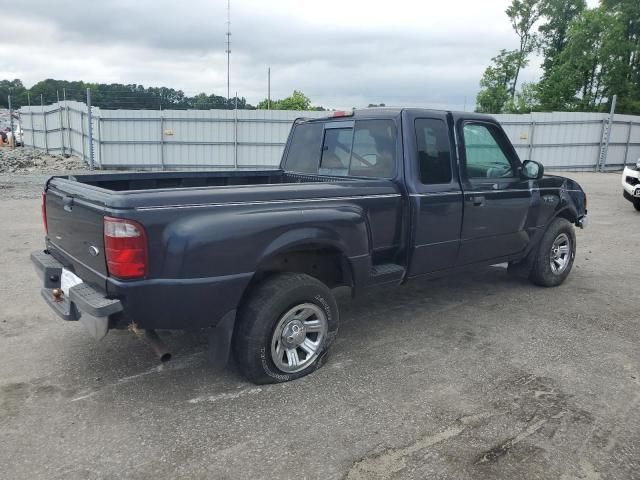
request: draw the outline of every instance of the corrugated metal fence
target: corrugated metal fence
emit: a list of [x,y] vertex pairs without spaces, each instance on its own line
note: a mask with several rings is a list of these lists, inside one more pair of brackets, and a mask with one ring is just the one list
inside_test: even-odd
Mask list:
[[[323,117],[327,112],[244,110],[107,110],[93,107],[91,112],[93,140],[89,140],[89,118],[87,106],[79,102],[67,101],[41,107],[25,107],[20,110],[25,145],[57,153],[74,153],[89,162],[92,146],[95,167],[106,169],[252,169],[277,167],[293,119],[300,117]],[[616,170],[640,157],[640,117],[620,115],[609,118],[609,114],[553,112],[522,115],[497,115],[522,159],[532,159],[543,163],[547,169],[584,170]]]
[[524,115],[494,115],[500,121],[515,147],[521,159],[535,160],[545,165],[546,169],[585,170],[620,170],[625,164],[635,162],[640,156],[640,117],[616,114],[611,119],[609,114],[597,113],[552,112],[554,113],[535,113]]

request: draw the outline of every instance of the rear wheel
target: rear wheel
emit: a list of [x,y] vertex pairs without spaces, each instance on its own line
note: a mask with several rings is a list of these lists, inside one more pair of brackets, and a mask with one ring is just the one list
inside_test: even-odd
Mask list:
[[529,278],[532,282],[540,286],[551,287],[557,286],[563,283],[568,276],[572,268],[575,257],[576,247],[576,241],[574,229],[570,222],[562,218],[557,218],[551,224],[541,240],[535,260]]
[[284,273],[271,276],[256,287],[240,310],[234,341],[234,351],[242,373],[251,381],[258,384],[283,382],[302,377],[314,371],[324,363],[327,352],[337,332],[338,324],[338,310],[334,297],[326,286],[315,278],[303,274]]

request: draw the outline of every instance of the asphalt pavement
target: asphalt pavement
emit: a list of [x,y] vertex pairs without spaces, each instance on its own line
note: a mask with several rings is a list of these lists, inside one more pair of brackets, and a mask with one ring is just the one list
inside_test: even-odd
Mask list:
[[591,226],[577,233],[578,251],[574,269],[566,284],[547,290],[509,277],[501,265],[438,281],[416,281],[403,287],[374,290],[353,301],[340,294],[341,328],[326,366],[297,382],[259,387],[244,381],[233,365],[222,373],[208,367],[205,339],[178,332],[160,332],[173,351],[173,361],[160,365],[144,341],[129,332],[112,332],[100,343],[89,338],[78,323],[58,320],[40,298],[38,281],[29,261],[29,252],[43,245],[39,200],[41,176],[0,176],[0,473],[6,479],[178,478],[415,479],[627,479],[640,478],[640,308],[637,258],[640,215],[623,197],[618,174],[570,173],[588,192]]

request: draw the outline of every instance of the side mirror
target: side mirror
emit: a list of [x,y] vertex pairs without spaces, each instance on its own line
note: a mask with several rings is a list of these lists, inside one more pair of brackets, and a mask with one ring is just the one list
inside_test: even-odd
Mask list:
[[527,179],[538,180],[542,178],[544,174],[544,169],[543,165],[538,162],[530,160],[523,161],[522,170],[522,176]]

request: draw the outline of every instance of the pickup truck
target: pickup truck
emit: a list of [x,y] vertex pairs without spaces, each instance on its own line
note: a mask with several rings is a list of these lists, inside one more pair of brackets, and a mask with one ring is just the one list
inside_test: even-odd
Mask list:
[[581,187],[571,179],[544,174],[541,163],[521,160],[498,122],[489,116],[409,108],[342,111],[320,119],[298,119],[293,123],[278,170],[258,171],[117,173],[49,178],[41,199],[47,246],[30,256],[43,283],[42,297],[64,320],[81,322],[99,339],[111,329],[135,328],[155,335],[155,329],[199,330],[207,335],[214,363],[224,365],[232,352],[242,373],[255,384],[281,382],[302,377],[322,365],[338,330],[339,312],[332,290],[340,286],[350,287],[353,296],[372,287],[398,285],[418,277],[438,277],[482,266],[508,263],[508,271],[546,288],[561,285],[571,271],[576,249],[574,226],[583,227],[587,224],[587,198]]

